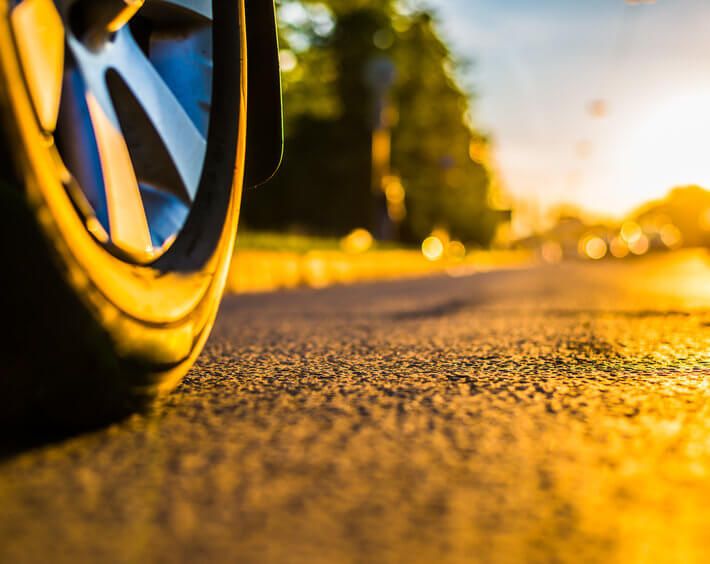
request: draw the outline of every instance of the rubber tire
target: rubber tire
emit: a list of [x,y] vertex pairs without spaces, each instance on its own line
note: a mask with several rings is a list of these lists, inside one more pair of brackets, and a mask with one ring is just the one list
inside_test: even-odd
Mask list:
[[213,325],[229,269],[236,233],[243,180],[246,131],[246,37],[243,0],[214,2],[215,88],[205,171],[193,209],[181,234],[166,255],[151,266],[137,266],[118,259],[90,236],[59,178],[53,152],[34,115],[12,40],[7,0],[0,0],[0,167],[4,177],[0,182],[0,375],[0,429],[7,434],[31,427],[74,430],[103,425],[150,406],[157,396],[174,388],[197,358]]

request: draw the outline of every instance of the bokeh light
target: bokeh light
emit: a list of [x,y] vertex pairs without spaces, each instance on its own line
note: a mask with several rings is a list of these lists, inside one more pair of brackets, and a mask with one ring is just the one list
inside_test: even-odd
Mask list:
[[373,246],[374,240],[370,232],[362,228],[354,230],[341,241],[341,248],[348,253],[354,254],[358,254],[366,252]]
[[298,65],[298,60],[294,52],[288,49],[282,49],[279,53],[279,59],[280,67],[282,71],[287,73],[293,71]]
[[622,225],[620,235],[624,242],[629,245],[632,245],[640,239],[643,235],[643,231],[640,225],[633,221],[627,221]]
[[629,255],[630,251],[625,241],[620,237],[614,237],[609,245],[609,249],[612,256],[619,259],[623,259]]
[[439,237],[432,235],[424,240],[422,244],[422,253],[429,261],[438,261],[443,257],[444,251],[444,244]]
[[678,248],[683,242],[682,234],[678,227],[672,224],[665,224],[659,231],[659,236],[663,244],[670,249]]
[[466,248],[464,244],[459,241],[450,241],[446,247],[446,251],[447,257],[456,260],[463,260],[466,256]]
[[647,236],[641,233],[641,236],[634,240],[629,246],[630,251],[635,255],[640,256],[645,254],[649,251],[650,247],[650,242]]
[[598,260],[602,259],[607,255],[608,249],[607,243],[601,237],[594,235],[588,235],[581,240],[579,249],[582,256],[593,260]]

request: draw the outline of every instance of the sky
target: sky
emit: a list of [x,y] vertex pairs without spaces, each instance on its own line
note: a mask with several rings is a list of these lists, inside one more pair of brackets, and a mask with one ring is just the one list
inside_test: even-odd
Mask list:
[[497,163],[511,200],[548,212],[562,203],[575,204],[594,214],[609,217],[622,217],[644,202],[664,195],[673,186],[698,183],[710,189],[710,2],[706,0],[664,0],[632,6],[621,0],[430,0],[441,20],[442,35],[451,42],[456,56],[473,62],[464,80],[475,88],[474,116],[478,126],[491,133],[495,141]]

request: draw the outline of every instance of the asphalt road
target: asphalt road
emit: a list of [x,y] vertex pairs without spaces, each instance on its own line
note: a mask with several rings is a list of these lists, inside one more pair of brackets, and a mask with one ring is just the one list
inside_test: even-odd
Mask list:
[[0,463],[0,562],[702,562],[710,556],[710,263],[703,252],[617,263],[575,264],[529,270],[227,299],[209,347],[183,385],[148,416],[138,416],[105,430],[7,456]]

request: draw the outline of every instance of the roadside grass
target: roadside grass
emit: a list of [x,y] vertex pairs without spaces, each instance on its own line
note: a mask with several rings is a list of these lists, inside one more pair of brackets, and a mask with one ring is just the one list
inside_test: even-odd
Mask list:
[[236,251],[245,250],[252,250],[285,252],[304,253],[315,250],[340,250],[340,240],[333,238],[326,238],[316,237],[298,234],[266,232],[244,231],[240,230],[237,237],[236,246]]
[[453,276],[461,276],[485,271],[526,267],[535,261],[532,253],[525,251],[471,251],[463,257],[452,257],[444,255],[439,260],[428,260],[422,253],[421,249],[405,248],[394,244],[374,244],[358,251],[348,250],[341,240],[290,234],[247,232],[239,233],[234,258],[227,282],[227,291],[234,293],[252,293],[304,287],[321,288],[337,284],[349,284],[359,282],[428,276],[444,273]]
[[[264,232],[244,230],[240,230],[237,237],[236,246],[236,251],[253,250],[300,253],[306,253],[312,251],[342,251],[342,240],[334,237],[329,238],[293,233]],[[406,248],[396,243],[374,241],[371,250],[391,250]]]

